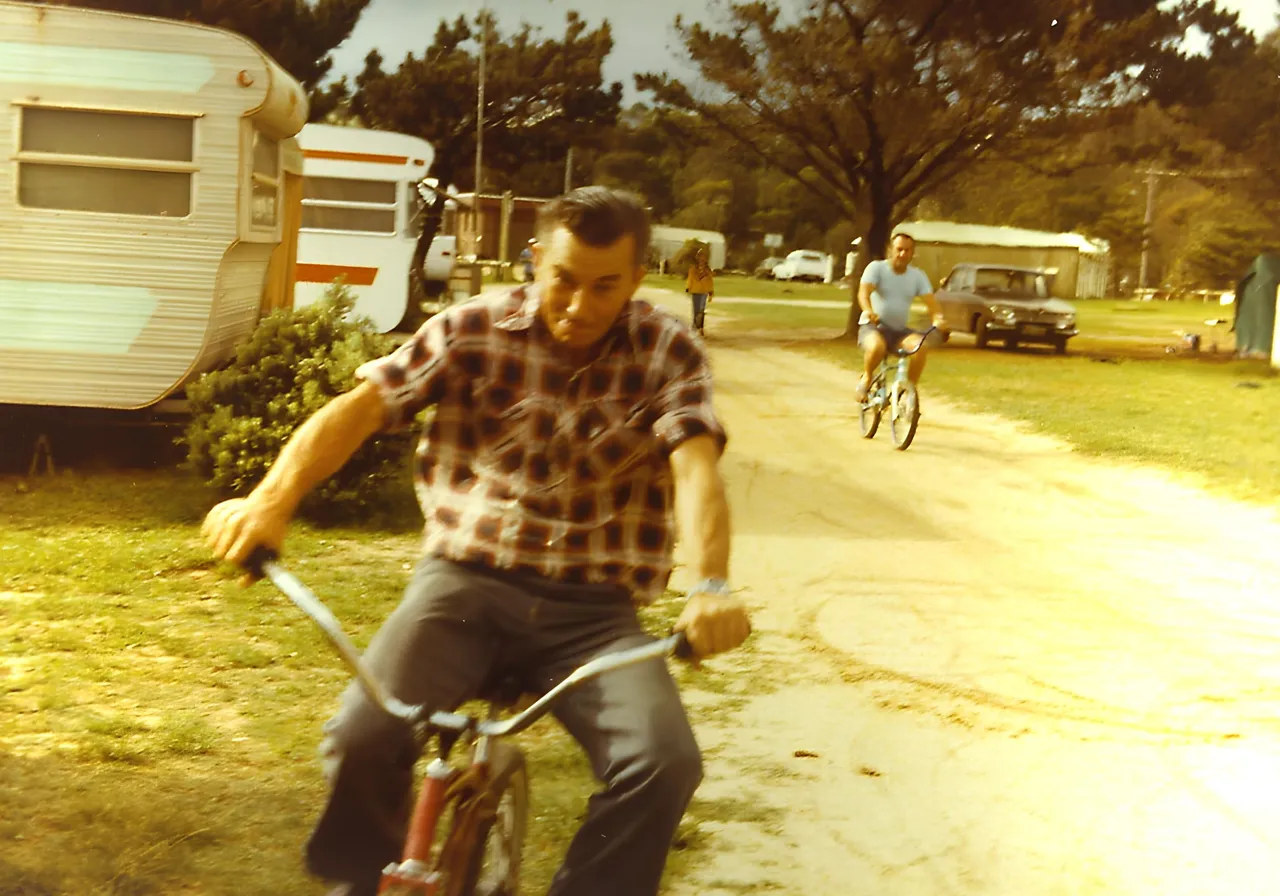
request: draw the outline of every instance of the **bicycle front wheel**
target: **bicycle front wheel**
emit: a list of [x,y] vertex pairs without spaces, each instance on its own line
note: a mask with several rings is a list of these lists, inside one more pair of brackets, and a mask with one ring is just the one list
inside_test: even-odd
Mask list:
[[466,860],[459,887],[451,888],[448,892],[466,896],[517,896],[522,853],[528,820],[529,794],[528,778],[524,757],[518,749],[502,743],[493,743],[491,747],[490,771],[483,803],[487,805],[483,817],[477,820],[477,832]]
[[861,404],[859,419],[862,438],[870,439],[874,437],[880,424],[882,411],[881,406],[869,399]]
[[894,446],[897,450],[905,450],[911,443],[916,432],[920,415],[916,389],[909,381],[894,383],[891,404],[891,433]]
[[879,375],[873,379],[866,395],[861,402],[859,415],[860,429],[863,438],[870,439],[874,437],[879,427],[884,406],[881,397],[881,392],[883,385],[883,379]]

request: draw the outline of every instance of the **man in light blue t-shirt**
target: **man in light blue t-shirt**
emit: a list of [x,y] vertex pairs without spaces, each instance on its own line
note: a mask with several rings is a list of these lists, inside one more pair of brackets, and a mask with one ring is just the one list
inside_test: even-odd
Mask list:
[[[945,321],[928,277],[922,270],[910,264],[915,252],[915,241],[909,234],[900,233],[892,237],[890,259],[872,261],[866,268],[861,279],[858,299],[862,312],[859,321],[859,342],[864,352],[865,371],[856,393],[859,403],[864,400],[877,367],[891,349],[901,344],[912,350],[920,344],[922,337],[909,331],[908,320],[911,307],[916,298],[925,301],[935,326],[945,331]],[[917,385],[925,364],[926,349],[922,347],[911,356],[908,373],[910,381]]]

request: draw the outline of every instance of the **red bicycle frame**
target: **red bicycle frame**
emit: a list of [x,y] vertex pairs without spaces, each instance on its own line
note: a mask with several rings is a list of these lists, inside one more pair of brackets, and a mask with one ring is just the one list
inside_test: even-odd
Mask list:
[[[490,767],[484,756],[487,744],[483,740],[477,746],[472,762],[462,772],[451,766],[442,758],[436,758],[429,763],[415,806],[401,862],[384,870],[379,887],[379,896],[455,896],[460,893],[466,863],[479,833],[496,809],[491,803],[486,786]],[[433,849],[442,819],[451,804],[455,815],[446,838],[437,851]]]

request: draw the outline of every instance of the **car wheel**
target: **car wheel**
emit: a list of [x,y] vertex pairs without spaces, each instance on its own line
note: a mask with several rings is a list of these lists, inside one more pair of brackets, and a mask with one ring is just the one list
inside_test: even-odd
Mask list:
[[975,324],[974,330],[976,347],[980,349],[988,347],[989,335],[987,328],[987,324],[984,319],[978,318]]
[[1004,348],[1009,351],[1013,351],[1017,349],[1019,344],[1017,337],[1011,336],[1004,339]]
[[1053,347],[1055,354],[1064,355],[1067,353],[1067,338],[1059,338],[1053,343]]

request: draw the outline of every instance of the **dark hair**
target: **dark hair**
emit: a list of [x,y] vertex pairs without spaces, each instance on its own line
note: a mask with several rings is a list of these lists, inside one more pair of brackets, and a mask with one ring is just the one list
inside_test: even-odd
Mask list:
[[914,237],[910,234],[905,232],[896,232],[891,238],[890,243],[899,238],[902,238],[910,241],[914,245],[916,241]]
[[634,237],[636,265],[643,265],[646,259],[651,235],[649,216],[643,201],[633,193],[602,186],[586,186],[571,191],[542,206],[539,211],[536,230],[541,238],[562,225],[588,245],[598,248],[610,246],[626,235]]

